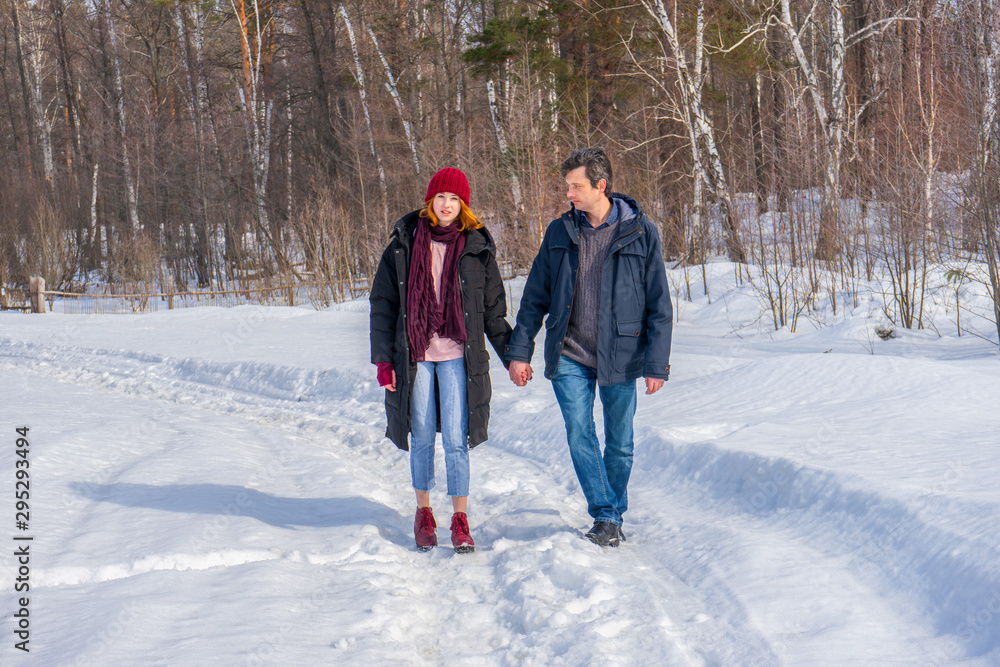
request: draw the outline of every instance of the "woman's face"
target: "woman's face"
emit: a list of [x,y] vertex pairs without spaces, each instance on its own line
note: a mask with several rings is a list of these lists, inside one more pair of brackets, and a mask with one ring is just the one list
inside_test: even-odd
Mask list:
[[432,204],[432,210],[438,219],[441,226],[448,226],[456,220],[461,210],[461,200],[458,195],[448,192],[442,192],[435,195]]

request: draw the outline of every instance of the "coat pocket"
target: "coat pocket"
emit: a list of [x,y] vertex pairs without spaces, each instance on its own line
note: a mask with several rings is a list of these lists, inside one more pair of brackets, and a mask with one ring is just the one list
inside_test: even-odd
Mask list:
[[642,340],[643,326],[642,320],[628,320],[617,322],[613,364],[614,369],[620,373],[642,368],[643,362]]

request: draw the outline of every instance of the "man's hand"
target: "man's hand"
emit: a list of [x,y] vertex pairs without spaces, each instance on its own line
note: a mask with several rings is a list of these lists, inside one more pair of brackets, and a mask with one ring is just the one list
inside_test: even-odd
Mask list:
[[391,392],[396,392],[396,375],[394,369],[392,372],[392,379],[391,384],[385,386],[386,389]]
[[521,361],[515,360],[508,363],[508,369],[510,378],[516,386],[523,387],[532,379],[533,371],[529,363]]
[[645,394],[649,395],[653,394],[663,387],[665,381],[663,379],[649,378],[645,378],[646,390]]

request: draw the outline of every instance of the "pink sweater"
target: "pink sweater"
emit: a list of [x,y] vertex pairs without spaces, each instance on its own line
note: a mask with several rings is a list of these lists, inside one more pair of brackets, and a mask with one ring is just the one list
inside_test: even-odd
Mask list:
[[[432,335],[424,357],[426,361],[440,362],[463,358],[463,345],[449,338],[439,337],[435,331]],[[435,291],[435,295],[440,298],[441,277],[444,258],[447,250],[447,245],[431,241],[430,245],[431,253],[431,268]]]

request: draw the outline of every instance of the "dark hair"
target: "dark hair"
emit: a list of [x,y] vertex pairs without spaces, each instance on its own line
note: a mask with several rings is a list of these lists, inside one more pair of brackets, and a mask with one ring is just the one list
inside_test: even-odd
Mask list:
[[612,168],[608,157],[603,148],[586,148],[577,150],[571,153],[562,164],[560,168],[561,175],[565,177],[569,172],[580,167],[586,167],[586,175],[592,186],[596,188],[601,179],[606,179],[606,194],[610,194],[612,190]]

